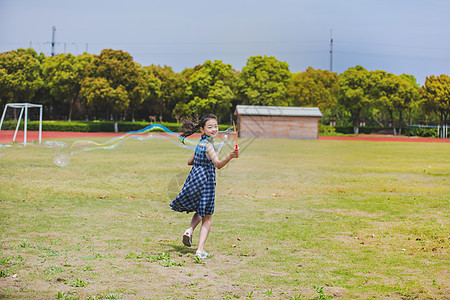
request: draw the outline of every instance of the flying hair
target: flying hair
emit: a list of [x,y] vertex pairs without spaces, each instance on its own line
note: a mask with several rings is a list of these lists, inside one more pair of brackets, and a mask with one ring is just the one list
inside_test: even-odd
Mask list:
[[213,119],[218,120],[216,116],[213,114],[207,114],[203,116],[200,119],[199,123],[196,125],[190,120],[184,120],[183,122],[182,129],[184,130],[182,134],[180,135],[183,137],[187,137],[197,132],[200,128],[204,128],[205,124],[208,120]]

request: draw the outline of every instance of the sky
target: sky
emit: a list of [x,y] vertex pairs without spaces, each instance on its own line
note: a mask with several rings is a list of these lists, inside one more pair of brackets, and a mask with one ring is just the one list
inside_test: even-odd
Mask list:
[[[39,53],[51,56],[52,27],[55,26],[55,52],[78,55],[84,52],[99,54],[102,49],[113,49],[126,51],[132,55],[135,61],[145,66],[153,64],[171,66],[177,73],[208,61],[220,60],[240,72],[250,56],[271,56],[288,63],[291,73],[303,72],[309,67],[341,73],[358,64],[371,71],[382,70],[398,75],[405,73],[415,76],[419,84],[423,84],[427,76],[433,75],[450,74],[450,0],[232,0],[223,1],[207,0],[89,0],[0,0],[0,52],[32,47]],[[330,43],[333,37],[333,50],[330,56]]]

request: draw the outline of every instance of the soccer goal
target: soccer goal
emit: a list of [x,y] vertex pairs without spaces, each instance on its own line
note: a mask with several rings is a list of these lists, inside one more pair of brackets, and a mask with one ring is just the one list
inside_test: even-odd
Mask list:
[[[10,103],[5,106],[0,123],[0,130],[1,130],[5,117],[7,114],[8,108],[12,108],[12,115],[14,116],[14,120],[18,122],[17,123],[13,139],[13,142],[15,142],[18,130],[19,131],[20,123],[23,116],[24,122],[24,141],[23,143],[25,147],[27,143],[27,123],[29,119],[29,113],[28,108],[39,108],[39,144],[41,144],[42,132],[42,123],[43,105],[38,104],[26,103]],[[20,110],[19,116],[17,117],[18,110]]]

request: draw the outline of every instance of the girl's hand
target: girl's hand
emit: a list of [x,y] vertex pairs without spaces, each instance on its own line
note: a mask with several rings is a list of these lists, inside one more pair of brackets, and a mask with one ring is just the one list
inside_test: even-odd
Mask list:
[[194,162],[195,152],[194,153],[188,160],[187,164],[189,165],[193,165]]
[[238,150],[234,150],[232,151],[231,151],[229,155],[230,155],[230,159],[235,158],[239,157],[238,156]]

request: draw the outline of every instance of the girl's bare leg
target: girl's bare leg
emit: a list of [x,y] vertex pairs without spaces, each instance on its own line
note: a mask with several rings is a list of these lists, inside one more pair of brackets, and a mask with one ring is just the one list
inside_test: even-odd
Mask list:
[[212,215],[204,215],[206,216],[201,219],[202,221],[202,225],[200,231],[199,242],[197,251],[202,253],[204,252],[204,248],[206,241],[207,237],[208,237],[211,225],[212,217]]
[[192,218],[189,228],[191,231],[192,233],[194,230],[197,226],[202,220],[202,217],[196,213],[195,213]]

